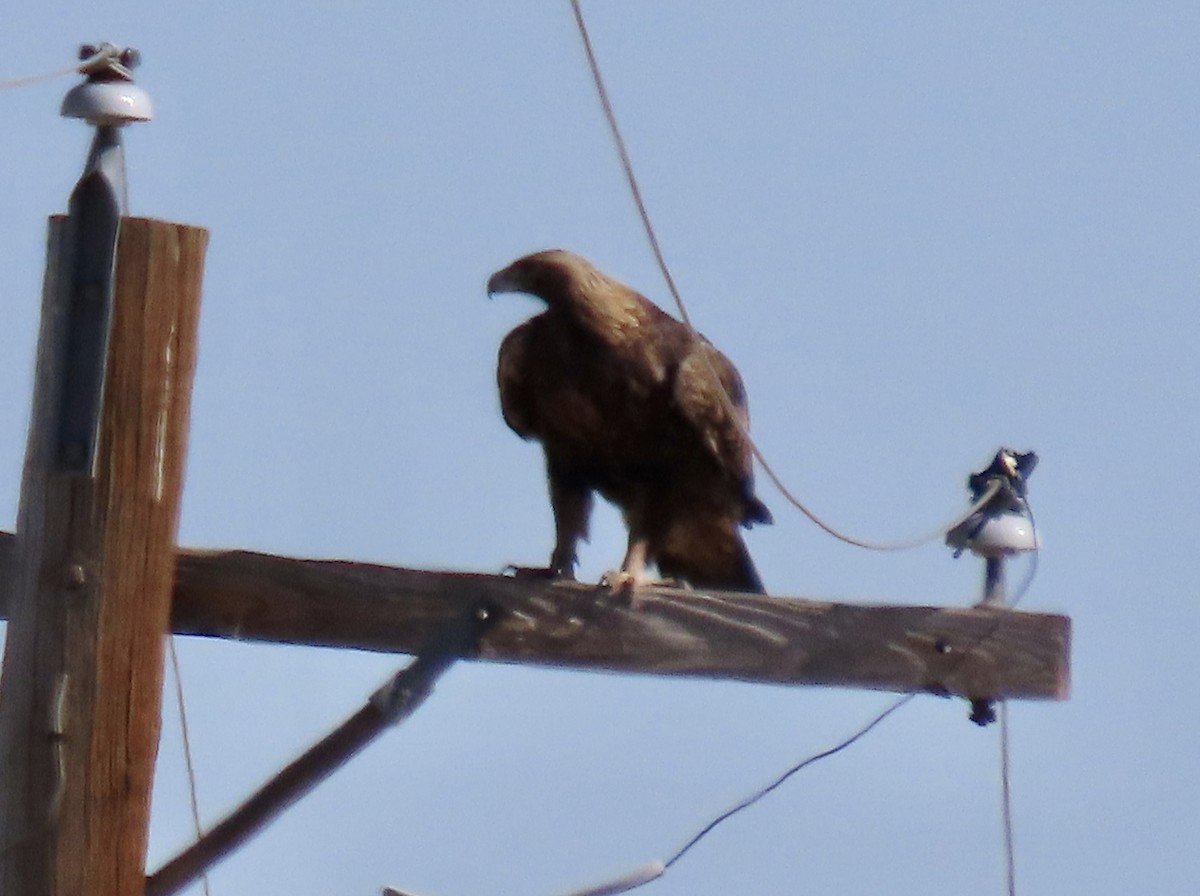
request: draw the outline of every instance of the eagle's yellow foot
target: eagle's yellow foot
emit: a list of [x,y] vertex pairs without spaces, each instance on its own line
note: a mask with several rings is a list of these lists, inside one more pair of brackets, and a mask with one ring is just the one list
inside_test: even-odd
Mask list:
[[625,594],[642,587],[671,588],[687,590],[692,590],[690,584],[684,580],[675,578],[652,577],[645,575],[636,575],[623,570],[613,570],[604,574],[600,580],[601,586],[606,587],[614,594]]
[[634,535],[635,528],[630,524],[630,534],[626,553],[620,570],[606,572],[601,579],[601,584],[606,586],[615,594],[630,594],[636,587],[651,583],[646,573],[647,563],[648,542],[645,537]]
[[652,584],[643,576],[633,574],[623,570],[611,570],[601,575],[600,584],[615,593],[621,593],[629,591],[638,586]]
[[610,570],[601,576],[599,584],[605,597],[601,598],[601,603],[606,603],[626,609],[637,609],[638,601],[636,590],[640,585],[647,584],[644,577],[634,575],[623,570]]

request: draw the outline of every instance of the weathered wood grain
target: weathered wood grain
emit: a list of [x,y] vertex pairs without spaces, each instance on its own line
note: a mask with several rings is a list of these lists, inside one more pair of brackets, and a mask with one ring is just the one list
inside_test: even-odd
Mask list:
[[[632,603],[595,586],[541,581],[475,573],[421,571],[351,562],[295,559],[251,552],[182,550],[177,563],[173,628],[178,633],[383,651],[414,652],[435,628],[476,603],[485,601],[503,609],[504,617],[483,641],[481,657],[488,660],[627,672],[715,677],[786,684],[830,685],[900,691],[928,691],[973,697],[1066,699],[1069,689],[1070,620],[1064,616],[979,607],[871,606],[787,598],[647,589]],[[4,568],[4,548],[0,541],[0,579]]]
[[178,563],[174,627],[181,632],[411,653],[436,626],[480,601],[501,608],[504,616],[483,642],[481,657],[492,660],[632,672],[716,677],[782,683],[860,687],[900,691],[927,690],[972,696],[1064,698],[1068,687],[1069,620],[1060,616],[994,609],[848,605],[797,599],[656,589],[640,590],[633,601],[596,586],[521,580],[495,575],[411,570],[351,562],[299,560],[245,552],[183,552]]
[[[102,893],[112,896],[142,896],[150,795],[158,739],[163,669],[163,634],[168,630],[175,557],[175,537],[187,434],[202,264],[208,234],[202,229],[146,219],[122,218],[116,244],[110,327],[100,342],[103,392],[92,424],[64,407],[65,385],[73,360],[68,326],[71,296],[70,223],[52,218],[33,410],[16,538],[5,539],[3,589],[9,615],[0,698],[0,892],[36,896]],[[84,296],[95,295],[96,284],[86,281]]]

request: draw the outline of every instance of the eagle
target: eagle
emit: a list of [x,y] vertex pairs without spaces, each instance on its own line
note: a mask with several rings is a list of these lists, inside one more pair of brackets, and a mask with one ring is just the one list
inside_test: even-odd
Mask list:
[[487,293],[525,293],[543,301],[547,308],[511,331],[500,345],[497,373],[501,410],[507,425],[522,438],[542,443],[556,535],[548,569],[522,571],[574,579],[579,539],[585,540],[595,492],[620,509],[629,532],[627,550],[619,571],[608,576],[611,586],[622,588],[648,583],[647,567],[654,563],[661,575],[696,588],[756,592],[765,590],[738,528],[772,521],[769,511],[755,495],[746,393],[736,367],[707,340],[634,290],[570,251],[554,249],[523,256],[489,277]]

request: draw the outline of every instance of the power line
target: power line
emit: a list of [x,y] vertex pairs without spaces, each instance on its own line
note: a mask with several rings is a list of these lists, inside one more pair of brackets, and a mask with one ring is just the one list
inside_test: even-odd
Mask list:
[[[667,263],[643,198],[621,130],[598,63],[582,11],[579,0],[569,0],[583,46],[594,85],[629,188],[648,242],[683,322],[695,339],[701,338],[692,321]],[[738,427],[764,472],[786,500],[826,533],[843,542],[866,549],[881,551],[907,550],[939,539],[948,531],[957,527],[979,510],[995,495],[995,488],[986,493],[965,512],[946,525],[919,537],[900,541],[874,541],[848,535],[823,520],[792,492],[777,473],[753,438],[722,384],[707,354],[700,354],[714,383],[725,411]]]
[[669,868],[680,859],[703,838],[721,823],[757,802],[779,787],[795,774],[816,762],[834,755],[849,747],[863,737],[890,715],[917,696],[916,693],[910,693],[895,701],[856,732],[833,747],[808,757],[790,768],[772,782],[716,817],[695,834],[690,840],[664,863],[665,868]]
[[[173,673],[176,700],[178,708],[183,752],[189,789],[190,805],[193,824],[197,842],[202,838],[203,833],[198,804],[198,791],[191,746],[188,721],[185,706],[184,693],[176,644],[176,636],[172,633],[168,638],[168,650]],[[202,889],[205,896],[209,896],[210,892],[207,872],[203,871],[200,876]]]
[[31,84],[64,76],[82,70],[103,58],[116,54],[120,52],[111,46],[103,46],[94,53],[69,66],[43,73],[8,79],[0,80],[0,89],[9,89],[27,86]]
[[1002,803],[1002,818],[1003,824],[1007,890],[1008,896],[1016,896],[1015,868],[1014,828],[1012,812],[1012,801],[1010,781],[1010,765],[1008,704],[1005,700],[1000,702],[999,718],[1000,728],[1000,751]]
[[909,693],[897,699],[853,734],[832,747],[810,756],[792,766],[768,784],[721,813],[707,823],[667,860],[648,863],[623,876],[589,888],[573,891],[567,896],[613,896],[639,887],[660,877],[720,824],[750,807],[784,784],[791,777],[808,766],[841,752],[865,736],[889,716],[916,697],[917,693]]
[[[699,336],[672,276],[651,220],[593,48],[579,0],[569,0],[595,88],[629,188],[650,247],[683,322],[695,339]],[[990,503],[1001,487],[1001,482],[994,480],[963,515],[933,533],[905,541],[881,542],[852,537],[831,526],[807,507],[783,482],[732,407],[732,403],[706,356],[705,361],[727,412],[739,427],[753,454],[766,474],[785,499],[825,532],[846,543],[873,550],[898,550],[912,548],[934,540],[959,526]],[[711,821],[664,864],[647,866],[624,879],[588,893],[619,893],[657,878],[719,824],[761,799],[801,769],[852,744],[915,695],[910,694],[893,704],[852,737],[830,750],[799,763],[769,785]],[[1002,803],[1008,894],[1015,896],[1015,872],[1008,736],[1007,702],[1000,703]],[[1011,605],[1015,606],[1028,589],[1037,571],[1038,553],[1036,547],[1028,574]],[[1036,546],[1036,525],[1027,501],[1023,501],[1025,511],[1033,528]]]

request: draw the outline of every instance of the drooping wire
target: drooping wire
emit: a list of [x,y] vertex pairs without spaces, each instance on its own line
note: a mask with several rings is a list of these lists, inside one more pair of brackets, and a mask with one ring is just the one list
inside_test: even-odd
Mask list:
[[583,15],[579,0],[570,0],[577,27],[581,38],[591,74],[629,187],[650,246],[684,323],[696,334],[685,306],[675,284],[648,214],[626,145],[616,120],[615,114],[598,63]]
[[[915,692],[900,697],[851,736],[833,747],[808,757],[790,768],[770,783],[721,813],[706,824],[666,861],[657,860],[643,865],[620,877],[592,887],[572,891],[567,896],[615,896],[638,888],[660,877],[720,824],[753,805],[778,788],[791,777],[808,766],[844,750],[863,737],[889,716],[919,695]],[[999,713],[1001,748],[1001,806],[1008,896],[1016,896],[1014,830],[1010,776],[1010,757],[1007,701],[1001,699]],[[1020,592],[1010,603],[1010,608],[1020,601],[1032,580],[1036,567],[1037,551],[1035,547],[1033,558],[1035,562]],[[1035,546],[1039,544],[1035,520],[1026,498],[1022,500],[1032,528]],[[1000,626],[998,621],[991,632],[979,638],[975,646],[988,640]],[[959,651],[960,663],[970,651]]]
[[[194,830],[197,841],[202,838],[203,832],[198,803],[198,791],[190,739],[189,728],[185,706],[184,693],[174,633],[168,636],[168,651],[172,667],[174,686],[179,715],[183,751],[189,788],[190,806]],[[202,889],[205,896],[210,896],[209,882],[207,872],[202,872],[200,877]]]
[[38,74],[8,79],[0,79],[0,89],[8,89],[26,86],[31,84],[64,76],[82,70],[103,58],[113,54],[115,48],[109,47],[102,47],[95,53],[69,66]]
[[[579,0],[569,0],[596,91],[629,188],[648,242],[682,321],[696,340],[700,338],[670,271],[650,217],[594,51]],[[876,541],[850,536],[823,520],[792,492],[777,473],[753,438],[722,384],[707,354],[701,354],[724,410],[739,428],[750,450],[766,475],[786,500],[826,533],[848,544],[876,551],[895,551],[911,549],[939,539],[948,531],[958,526],[980,509],[995,495],[996,487],[988,491],[965,512],[946,525],[921,536],[901,541]]]
[[[1016,896],[1015,867],[1015,842],[1011,780],[1011,761],[1008,701],[1003,699],[999,703],[1001,805],[1005,860],[1007,896]],[[1021,504],[1030,524],[1034,548],[1031,553],[1029,569],[1021,585],[1009,603],[1010,608],[1015,608],[1027,592],[1036,576],[1040,554],[1040,540],[1038,536],[1036,519],[1027,498],[1023,498]]]
[[1010,777],[1008,700],[1001,700],[999,710],[1001,769],[1002,813],[1005,853],[1007,892],[1009,896],[1016,896],[1014,831]]
[[[682,320],[695,339],[699,337],[668,267],[645,203],[598,64],[579,0],[569,0],[596,90],[646,237]],[[989,503],[998,492],[1001,483],[995,482],[961,515],[949,524],[928,535],[901,542],[880,542],[851,537],[829,525],[794,495],[768,461],[742,421],[708,357],[702,354],[726,412],[739,427],[752,453],[767,476],[787,501],[828,534],[849,544],[875,550],[898,550],[912,548],[937,539],[959,526]],[[805,760],[770,785],[714,819],[659,868],[655,863],[626,879],[586,892],[593,895],[623,892],[655,879],[719,824],[765,796],[805,766],[848,747],[915,695],[910,693],[895,703],[852,737],[831,750]],[[1002,794],[1009,896],[1015,896],[1015,880],[1006,701],[1001,701],[1002,777]],[[1031,584],[1037,570],[1038,551],[1035,547],[1028,575],[1009,606],[1015,606]],[[1025,508],[1034,532],[1034,542],[1037,546],[1036,523],[1026,501]]]
[[1015,608],[1028,591],[1037,575],[1040,555],[1040,543],[1038,535],[1036,520],[1031,507],[1027,498],[1023,498],[1021,502],[1024,513],[1030,523],[1033,545],[1033,549],[1030,553],[1029,565],[1023,580],[1008,604],[1010,608]]
[[852,735],[832,747],[810,756],[791,767],[768,784],[715,817],[704,826],[666,860],[648,863],[628,874],[600,885],[572,891],[566,896],[609,896],[635,889],[660,877],[720,824],[753,805],[781,786],[791,777],[808,766],[841,752],[865,736],[889,716],[916,697],[918,693],[909,693],[895,700]]
[[856,732],[833,747],[808,757],[790,768],[770,783],[712,820],[700,830],[664,863],[665,868],[669,868],[679,860],[702,839],[721,823],[757,802],[779,787],[795,774],[816,762],[837,754],[858,741],[893,713],[918,695],[910,692],[895,701]]

